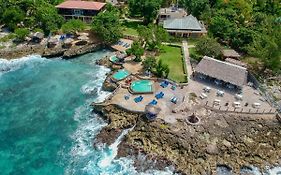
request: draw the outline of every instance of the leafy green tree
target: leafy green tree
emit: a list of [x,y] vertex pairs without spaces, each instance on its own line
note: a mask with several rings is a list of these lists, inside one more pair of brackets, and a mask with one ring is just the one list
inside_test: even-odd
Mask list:
[[58,14],[57,10],[54,6],[49,4],[45,4],[44,6],[41,6],[36,9],[36,13],[35,17],[39,27],[44,30],[45,34],[46,33],[58,30],[61,26],[64,21],[63,17]]
[[220,45],[216,40],[216,39],[211,38],[207,37],[203,37],[201,38],[200,38],[196,45],[196,48],[195,48],[198,53],[203,56],[208,56],[218,58],[222,55],[221,54],[222,49]]
[[135,57],[134,61],[139,62],[141,62],[141,57],[144,53],[144,50],[140,42],[134,42],[131,47],[132,48],[128,49],[127,53],[130,54],[134,55],[136,58]]
[[68,21],[62,25],[62,28],[61,28],[64,33],[75,33],[75,32],[84,30],[86,28],[86,24],[82,21],[78,19],[73,19]]
[[264,71],[264,69],[269,69],[273,70],[273,72],[277,73],[281,71],[281,36],[280,31],[276,33],[271,35],[263,35],[263,34],[256,36],[254,40],[248,47],[248,52],[252,55],[258,58],[263,62],[264,68],[262,71]]
[[129,0],[128,3],[129,7],[129,11],[132,17],[133,16],[140,16],[144,17],[144,22],[147,24],[151,23],[155,19],[156,19],[158,12],[161,6],[162,0]]
[[210,7],[209,0],[181,0],[180,3],[181,4],[187,9],[187,11],[197,17],[201,17],[199,16],[201,15],[203,11],[204,12],[210,11]]
[[142,63],[144,70],[147,71],[152,72],[155,67],[156,67],[157,63],[156,59],[153,57],[147,57]]
[[232,47],[238,50],[244,51],[244,52],[248,49],[246,49],[249,44],[252,43],[253,40],[255,35],[255,32],[247,28],[243,27],[242,27],[237,30],[238,31],[233,32],[233,34],[231,44]]
[[141,26],[139,26],[138,31],[140,38],[140,39],[145,46],[148,50],[152,50],[154,51],[159,50],[162,43],[162,42],[166,42],[169,40],[169,36],[166,30],[165,31],[162,27],[155,25],[151,24],[147,26],[149,27]]
[[96,16],[93,19],[92,30],[105,42],[109,44],[113,43],[118,41],[122,36],[121,24],[119,20],[119,14],[114,11],[105,11],[104,13],[100,13]]
[[155,73],[157,77],[163,78],[167,78],[169,74],[170,70],[167,64],[163,64],[161,59],[160,59],[157,64],[155,68]]
[[25,16],[25,14],[19,7],[15,6],[16,7],[10,7],[5,10],[3,14],[2,19],[3,23],[6,24],[8,28],[12,30],[12,31],[16,29],[17,25],[18,24],[24,20]]
[[17,37],[18,41],[24,41],[25,39],[28,35],[30,33],[28,29],[24,28],[19,28],[17,29],[16,29],[14,33],[16,34],[16,39]]
[[212,36],[217,37],[223,40],[229,40],[231,35],[234,30],[235,32],[235,24],[234,24],[226,18],[222,16],[214,16],[216,17],[212,18],[209,28],[209,31],[214,35]]

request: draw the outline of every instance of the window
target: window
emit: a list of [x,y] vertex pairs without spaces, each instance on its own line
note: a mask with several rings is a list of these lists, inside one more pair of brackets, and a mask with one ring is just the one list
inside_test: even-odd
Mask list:
[[82,16],[83,14],[83,10],[75,9],[74,8],[73,13],[75,16]]

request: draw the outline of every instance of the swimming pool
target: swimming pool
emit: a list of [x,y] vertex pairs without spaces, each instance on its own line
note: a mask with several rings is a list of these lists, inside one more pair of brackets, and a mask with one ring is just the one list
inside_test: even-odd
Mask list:
[[152,93],[153,91],[153,81],[147,80],[138,80],[133,82],[132,81],[130,88],[131,89],[133,93]]
[[116,55],[114,55],[110,57],[109,60],[114,63],[120,62],[119,61],[119,60]]
[[114,78],[112,79],[119,81],[124,79],[130,75],[130,74],[127,70],[123,69],[121,70],[119,70],[115,73],[114,73],[112,77]]

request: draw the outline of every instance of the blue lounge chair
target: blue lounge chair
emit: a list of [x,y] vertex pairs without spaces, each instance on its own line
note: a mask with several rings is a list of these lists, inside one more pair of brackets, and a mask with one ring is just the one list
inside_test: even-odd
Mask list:
[[157,100],[153,99],[155,100],[153,100],[148,104],[151,105],[157,105],[158,101],[157,103]]
[[164,97],[164,93],[162,92],[161,92],[155,95],[156,100],[157,99],[160,99]]
[[171,97],[171,102],[175,104],[177,103],[177,99],[178,98],[174,97],[172,99]]
[[142,101],[144,99],[142,98],[144,97],[140,96],[138,97],[137,97],[134,99],[135,103],[138,103]]
[[169,84],[169,82],[165,81],[161,83],[160,86],[164,88],[166,88]]

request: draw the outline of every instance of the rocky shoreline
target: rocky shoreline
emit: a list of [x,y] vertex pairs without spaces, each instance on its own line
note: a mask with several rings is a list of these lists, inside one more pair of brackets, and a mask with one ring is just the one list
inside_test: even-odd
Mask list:
[[[168,166],[174,166],[179,174],[216,174],[216,169],[219,164],[231,168],[235,174],[239,174],[242,167],[252,166],[251,165],[264,169],[266,165],[271,166],[280,165],[281,149],[281,139],[280,124],[275,116],[258,116],[226,114],[216,113],[203,108],[198,110],[204,111],[207,115],[199,116],[202,122],[198,125],[191,125],[184,121],[178,121],[174,124],[166,123],[160,119],[150,122],[146,121],[142,115],[126,112],[113,105],[94,105],[94,110],[100,113],[103,118],[110,124],[102,130],[95,141],[94,145],[98,143],[105,143],[109,145],[119,136],[122,130],[135,126],[133,130],[128,134],[119,147],[118,157],[133,156],[138,157],[139,154],[147,155],[147,159],[155,161],[154,168],[161,170]],[[136,165],[139,170],[144,170],[145,165],[141,165],[145,162],[136,161]]]
[[[209,175],[217,174],[217,167],[224,167],[230,170],[235,174],[240,174],[241,168],[248,169],[254,166],[264,170],[266,166],[281,166],[281,124],[277,117],[273,115],[254,115],[219,113],[212,111],[200,106],[196,107],[196,116],[201,121],[197,124],[193,124],[185,120],[179,120],[175,123],[167,123],[163,120],[158,118],[154,121],[150,122],[141,114],[135,114],[119,108],[118,106],[103,103],[101,104],[93,104],[94,111],[100,114],[100,116],[109,123],[98,135],[93,145],[101,143],[112,144],[121,133],[122,130],[134,127],[128,134],[119,146],[118,157],[129,157],[134,158],[136,169],[142,172],[150,168],[159,170],[163,170],[167,167],[175,167],[174,172],[181,174],[194,175],[204,174]],[[112,64],[105,58],[96,63],[112,68]],[[114,87],[108,85],[110,73],[104,83],[105,90],[113,91]]]
[[64,48],[60,46],[52,48],[48,48],[44,45],[40,44],[23,46],[19,48],[1,49],[0,52],[0,58],[8,59],[13,59],[22,57],[34,54],[40,55],[44,57],[50,58],[55,57],[62,57],[65,59],[73,58],[73,57],[77,56],[96,51],[106,46],[102,43],[88,43],[88,44],[81,46],[74,46],[70,48]]

